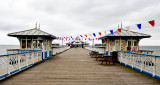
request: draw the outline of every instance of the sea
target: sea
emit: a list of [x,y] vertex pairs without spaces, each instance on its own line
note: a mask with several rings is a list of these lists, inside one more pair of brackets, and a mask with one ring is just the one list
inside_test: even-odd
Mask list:
[[[160,46],[140,46],[140,50],[145,50],[154,51],[153,55],[159,55],[160,57]],[[2,55],[7,54],[6,50],[9,49],[19,49],[19,45],[0,45],[0,55]]]

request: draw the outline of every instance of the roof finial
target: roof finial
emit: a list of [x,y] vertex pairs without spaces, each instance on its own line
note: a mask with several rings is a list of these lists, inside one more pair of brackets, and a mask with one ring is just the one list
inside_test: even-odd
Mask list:
[[39,27],[38,27],[40,30],[40,24],[39,22]]
[[122,21],[121,23],[121,30],[122,28]]
[[35,29],[37,29],[37,22],[36,20]]
[[119,23],[118,25],[118,30],[119,28]]

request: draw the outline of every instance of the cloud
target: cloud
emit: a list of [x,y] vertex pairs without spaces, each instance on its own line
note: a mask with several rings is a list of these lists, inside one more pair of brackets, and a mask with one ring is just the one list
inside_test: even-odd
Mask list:
[[[4,37],[7,39],[11,39],[6,37],[7,33],[33,28],[36,21],[40,22],[41,24],[41,29],[54,35],[59,36],[68,36],[72,35],[76,36],[80,34],[93,33],[112,29],[115,30],[117,29],[117,24],[123,22],[123,27],[130,25],[132,30],[144,33],[150,34],[153,36],[150,41],[160,42],[155,40],[159,38],[159,31],[149,30],[150,31],[145,30],[148,28],[148,29],[152,28],[152,27],[148,25],[147,21],[155,19],[159,23],[160,23],[159,18],[160,20],[159,14],[160,16],[160,5],[159,0],[75,0],[22,0],[3,0],[0,4],[0,33],[4,33],[2,37]],[[141,30],[137,30],[136,24],[138,24],[139,23],[143,23],[142,27],[145,28]],[[17,42],[12,43],[10,42],[6,42],[7,40],[4,42],[1,38],[0,40],[0,44],[17,44]],[[145,44],[148,41],[146,40],[142,41],[141,45]],[[153,43],[148,42],[147,45],[151,45]],[[160,24],[156,24],[156,27],[159,27]],[[156,45],[160,45],[159,43],[154,44]]]

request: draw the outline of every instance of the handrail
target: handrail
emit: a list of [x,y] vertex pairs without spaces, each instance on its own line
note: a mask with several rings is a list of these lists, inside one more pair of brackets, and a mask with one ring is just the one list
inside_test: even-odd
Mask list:
[[[55,50],[50,51],[52,50],[45,51],[39,50],[29,50],[13,49],[8,49],[7,52],[11,54],[8,54],[0,55],[0,80],[2,80],[12,75],[21,71],[34,65],[39,62],[43,61],[50,58],[51,56],[52,58],[53,53],[51,53]],[[70,48],[68,47],[64,47],[60,48],[57,48],[60,50],[56,50],[60,53]]]
[[118,61],[122,64],[128,67],[133,68],[133,69],[148,75],[152,77],[154,77],[160,80],[160,56],[156,55],[155,55],[140,53],[126,51],[122,51],[121,50],[117,51],[118,53]]
[[128,51],[124,51],[118,50],[118,52],[124,52],[129,53],[142,55],[151,56],[160,57],[159,55],[154,55],[141,53],[132,52]]

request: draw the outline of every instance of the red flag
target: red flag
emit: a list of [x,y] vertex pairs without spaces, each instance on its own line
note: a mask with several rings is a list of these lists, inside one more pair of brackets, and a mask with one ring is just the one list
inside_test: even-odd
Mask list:
[[85,35],[86,37],[88,36],[86,35]]
[[93,38],[93,40],[94,40],[94,39]]
[[61,36],[60,39],[61,41]]
[[121,28],[120,28],[118,30],[121,34]]
[[100,37],[101,36],[101,32],[99,32]]
[[86,38],[85,39],[86,41]]
[[97,41],[97,38],[96,39]]
[[153,21],[148,21],[148,23],[152,25],[154,28],[155,22],[155,20],[151,20]]

